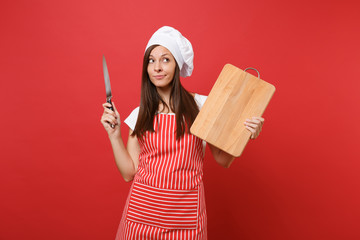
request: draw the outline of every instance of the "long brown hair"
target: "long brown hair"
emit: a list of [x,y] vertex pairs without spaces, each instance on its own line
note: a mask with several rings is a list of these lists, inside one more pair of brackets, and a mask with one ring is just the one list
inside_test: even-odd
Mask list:
[[180,78],[180,70],[176,62],[174,77],[171,83],[171,90],[169,102],[169,107],[158,93],[155,85],[150,81],[147,69],[150,54],[153,49],[160,45],[151,45],[146,51],[144,55],[142,73],[141,94],[139,114],[135,128],[131,136],[141,137],[147,131],[154,132],[153,124],[154,118],[158,110],[160,102],[166,108],[174,112],[176,119],[176,137],[178,141],[185,132],[189,132],[190,128],[198,113],[199,109],[191,93],[190,93],[181,85]]

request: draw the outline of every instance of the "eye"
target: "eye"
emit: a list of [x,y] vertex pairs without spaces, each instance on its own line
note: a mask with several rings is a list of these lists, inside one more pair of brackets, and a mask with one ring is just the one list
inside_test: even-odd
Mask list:
[[164,58],[163,61],[165,62],[169,62],[171,60],[168,58]]
[[155,61],[153,59],[149,59],[148,61],[149,63],[153,63]]

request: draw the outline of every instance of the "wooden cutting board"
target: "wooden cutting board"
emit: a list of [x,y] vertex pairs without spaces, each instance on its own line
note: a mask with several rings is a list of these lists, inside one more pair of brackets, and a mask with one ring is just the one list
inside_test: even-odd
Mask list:
[[244,127],[244,122],[248,118],[262,115],[275,91],[274,86],[230,64],[226,64],[222,70],[207,99],[192,126],[190,130],[192,134],[219,148],[224,151],[236,157],[240,156],[244,149],[252,133]]

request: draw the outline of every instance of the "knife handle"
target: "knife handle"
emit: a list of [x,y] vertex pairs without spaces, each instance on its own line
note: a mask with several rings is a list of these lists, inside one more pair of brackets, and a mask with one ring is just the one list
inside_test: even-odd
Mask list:
[[109,107],[107,108],[111,110],[114,111],[113,106],[112,108],[112,103],[110,98],[109,98],[106,100],[108,101],[106,102],[111,104],[111,107]]
[[[109,98],[106,100],[108,101],[106,102],[111,104],[111,107],[109,107],[107,108],[111,110],[114,111],[113,106],[112,108],[112,103],[110,98]],[[112,128],[116,127],[112,124],[110,124],[111,128]]]

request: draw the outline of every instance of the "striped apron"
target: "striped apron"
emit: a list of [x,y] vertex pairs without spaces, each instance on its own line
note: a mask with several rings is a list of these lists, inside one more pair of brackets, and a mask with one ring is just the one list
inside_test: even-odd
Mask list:
[[143,137],[139,139],[141,150],[139,157],[139,162],[138,171],[134,178],[115,240],[132,239],[207,239],[207,233],[206,229],[207,219],[205,205],[203,182],[203,162],[204,156],[202,140],[191,134],[185,133],[181,140],[176,140],[176,121],[175,114],[157,114],[154,120],[154,126],[155,132],[146,132]]

